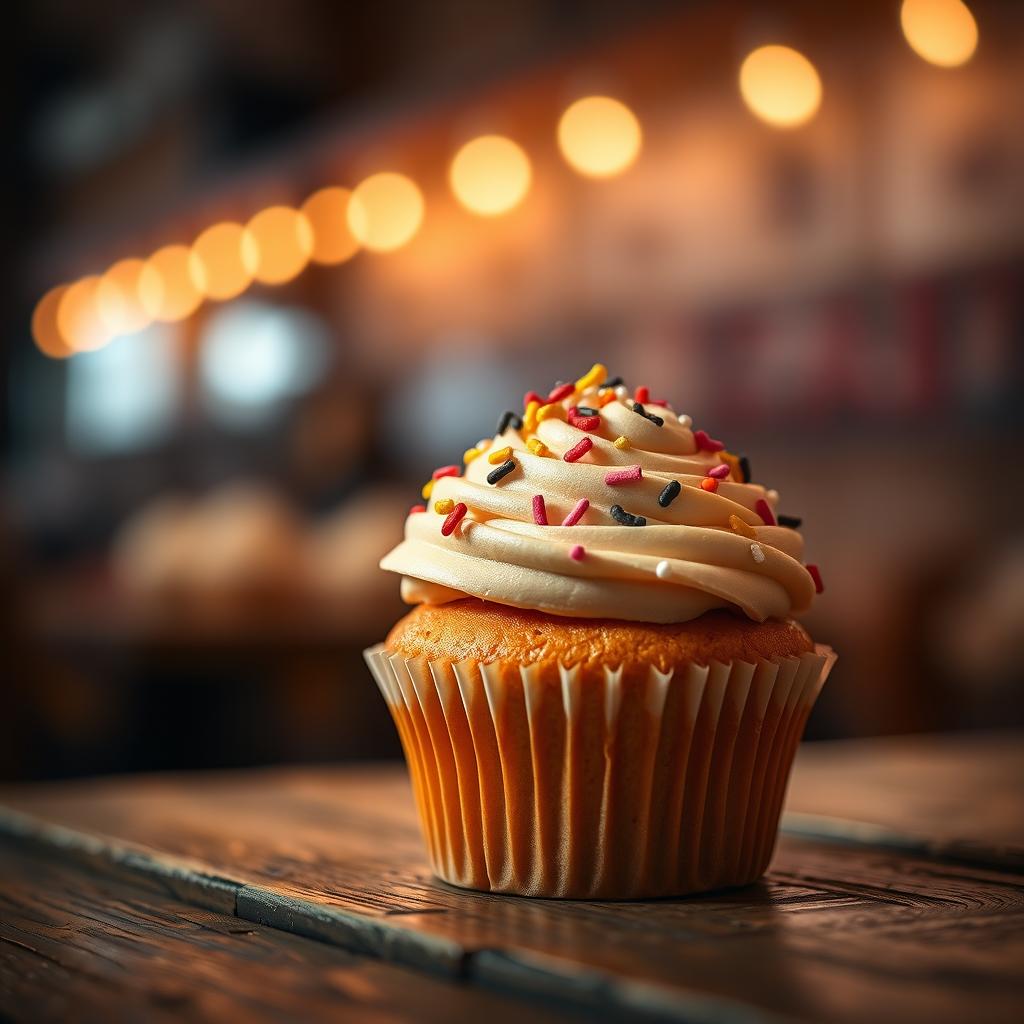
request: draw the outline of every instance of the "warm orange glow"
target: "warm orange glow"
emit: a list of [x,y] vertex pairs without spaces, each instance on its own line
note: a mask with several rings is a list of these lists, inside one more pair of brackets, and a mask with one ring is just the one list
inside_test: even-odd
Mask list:
[[971,11],[961,0],[903,0],[900,17],[903,33],[912,49],[926,61],[944,67],[956,67],[968,61],[975,52],[978,41],[978,28]]
[[564,157],[573,168],[586,176],[604,178],[622,173],[635,161],[641,148],[642,136],[639,122],[630,109],[617,100],[602,96],[592,96],[575,101],[562,115],[558,127],[558,143]]
[[202,299],[202,294],[194,279],[191,264],[191,250],[185,245],[168,245],[155,252],[147,261],[140,278],[140,296],[143,307],[153,319],[168,322],[178,321],[187,318],[197,309]]
[[531,167],[525,152],[513,140],[497,135],[480,136],[465,144],[452,160],[449,173],[450,186],[457,199],[470,211],[485,216],[496,216],[511,210],[522,201],[531,184]]
[[369,250],[379,252],[393,251],[404,245],[415,235],[423,220],[424,204],[422,194],[414,182],[399,173],[382,172],[373,175],[361,182],[352,193],[347,214],[347,222],[354,236]]
[[72,352],[92,351],[103,347],[113,336],[101,319],[97,303],[97,289],[100,279],[99,275],[89,275],[69,286],[61,298],[57,310],[57,327],[64,345]]
[[52,358],[64,358],[72,354],[72,350],[67,347],[62,338],[57,321],[58,308],[68,286],[60,285],[48,291],[38,302],[33,313],[31,327],[33,337],[38,348],[46,355]]
[[247,230],[237,223],[223,222],[209,227],[201,233],[192,245],[190,264],[190,271],[195,287],[211,300],[223,301],[236,297],[250,285],[253,279],[252,267],[256,264],[256,246]]
[[341,263],[352,257],[359,250],[359,243],[350,230],[347,221],[347,214],[351,192],[342,187],[330,187],[319,190],[309,197],[301,207],[301,212],[306,216],[313,233],[312,262],[324,265],[332,265]]
[[820,106],[822,95],[821,81],[812,63],[798,51],[785,46],[767,44],[750,53],[741,66],[739,78],[740,90],[744,100],[752,112],[762,120],[774,126],[787,128],[800,126],[812,118]]
[[246,225],[254,244],[252,261],[250,265],[255,280],[268,285],[277,285],[285,283],[296,277],[308,265],[313,249],[313,233],[309,222],[304,214],[290,207],[274,206],[260,211]]
[[141,279],[145,265],[144,260],[129,258],[118,261],[103,274],[96,289],[96,304],[100,319],[112,336],[135,333],[151,324],[152,318],[143,306],[141,300]]

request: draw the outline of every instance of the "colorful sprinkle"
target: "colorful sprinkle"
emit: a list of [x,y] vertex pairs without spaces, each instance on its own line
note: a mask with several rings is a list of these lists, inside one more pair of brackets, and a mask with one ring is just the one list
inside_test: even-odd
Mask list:
[[740,461],[738,457],[727,451],[723,450],[719,454],[724,463],[729,466],[733,477],[740,482],[744,482],[740,465]]
[[532,505],[534,521],[536,525],[543,526],[549,525],[546,509],[545,501],[542,495],[539,494],[532,497]]
[[425,513],[426,511],[426,506],[422,504],[416,504],[410,507],[409,513],[410,515],[414,514]]
[[650,398],[647,400],[647,404],[655,405],[661,407],[668,407],[669,403],[667,399],[660,399]]
[[778,525],[792,529],[798,529],[802,524],[802,518],[794,516],[784,515],[781,514],[777,517]]
[[576,544],[571,547],[569,554],[570,558],[576,561],[582,561],[585,556],[585,550],[582,545]]
[[576,389],[575,385],[571,383],[566,383],[555,387],[547,397],[547,403],[557,403],[562,401],[566,398],[574,393]]
[[613,443],[614,447],[620,450],[628,450],[630,447],[630,443],[627,437],[621,435],[615,439]]
[[697,447],[698,451],[718,452],[724,450],[724,444],[720,441],[713,439],[703,430],[696,430],[693,434]]
[[585,416],[574,416],[571,411],[567,419],[570,424],[578,429],[589,432],[593,432],[599,429],[601,422],[599,415]]
[[824,588],[819,568],[816,564],[807,564],[805,567],[814,582],[815,587],[815,591],[819,594],[823,592]]
[[612,402],[616,401],[617,397],[614,391],[608,391],[600,394],[598,400],[599,408],[603,408]]
[[607,369],[603,364],[595,363],[588,372],[575,382],[575,388],[581,391],[589,387],[596,386],[600,386],[607,376]]
[[655,571],[656,576],[661,579],[668,579],[671,574],[671,564],[666,560],[662,560],[657,563]]
[[635,402],[640,404],[647,403],[650,399],[650,395],[649,388],[645,386],[638,386],[635,391],[634,396]]
[[577,461],[593,448],[593,440],[589,437],[584,437],[567,451],[563,454],[563,460],[572,463]]
[[527,447],[532,454],[542,457],[545,456],[549,453],[549,448],[541,441],[537,438],[530,438],[527,443]]
[[429,500],[434,486],[434,480],[432,479],[425,483],[421,490],[421,494],[424,500]]
[[441,527],[441,532],[443,536],[450,536],[458,524],[466,514],[467,510],[465,503],[459,502],[454,508],[447,517]]
[[713,467],[708,471],[707,475],[718,480],[722,480],[729,477],[731,469],[727,462]]
[[453,499],[450,498],[438,499],[434,504],[434,511],[439,514],[443,515],[447,515],[455,508],[455,503]]
[[497,467],[488,474],[486,479],[488,483],[494,485],[514,470],[516,466],[514,459],[510,459]]
[[598,415],[598,410],[590,407],[578,406],[574,409],[576,414],[581,417],[592,417]]
[[668,507],[681,492],[681,485],[679,481],[671,480],[664,488],[659,495],[658,500],[658,504],[662,507]]
[[561,526],[575,526],[589,508],[590,504],[588,499],[581,498],[562,522]]
[[766,557],[764,552],[760,545],[756,543],[754,543],[749,546],[754,562],[760,564],[764,562]]
[[536,392],[531,390],[524,395],[523,404],[525,410],[534,401],[541,405],[545,403],[545,398]]
[[524,427],[527,432],[531,432],[536,429],[537,418],[537,413],[541,405],[541,401],[533,400],[527,404],[524,414],[523,421]]
[[550,418],[566,419],[566,411],[558,402],[542,405],[538,410],[536,415],[538,424]]
[[752,478],[749,459],[745,456],[740,456],[739,461],[740,469],[742,476],[742,482],[750,482]]
[[601,390],[612,388],[613,389],[623,385],[623,379],[621,376],[617,376],[605,381],[600,387]]
[[495,465],[506,461],[511,457],[512,451],[511,446],[504,446],[489,453],[487,457],[490,464]]
[[481,455],[483,451],[478,447],[471,447],[464,452],[463,458],[465,463],[468,464]]
[[432,475],[432,479],[435,480],[447,477],[458,477],[462,471],[458,465],[448,465],[435,470]]
[[700,487],[706,491],[713,493],[717,491],[719,486],[719,482],[716,478],[710,477],[706,477],[700,481]]
[[741,535],[750,539],[756,539],[757,535],[753,527],[748,524],[739,517],[733,514],[729,516],[729,523],[732,530]]
[[772,526],[776,525],[776,520],[773,512],[767,501],[763,498],[759,498],[755,504],[755,511],[762,519],[765,525]]
[[640,403],[635,403],[632,408],[633,411],[656,425],[660,427],[664,425],[664,419],[656,415],[647,412],[643,405]]
[[645,526],[647,522],[645,517],[634,515],[626,511],[620,505],[616,504],[611,506],[610,513],[614,519],[622,525],[637,527]]
[[523,425],[522,418],[513,411],[509,410],[503,413],[498,422],[496,433],[499,436],[505,433],[510,426],[516,430],[521,430]]
[[605,474],[605,483],[613,486],[637,481],[642,479],[642,467],[638,464],[623,468],[611,470]]

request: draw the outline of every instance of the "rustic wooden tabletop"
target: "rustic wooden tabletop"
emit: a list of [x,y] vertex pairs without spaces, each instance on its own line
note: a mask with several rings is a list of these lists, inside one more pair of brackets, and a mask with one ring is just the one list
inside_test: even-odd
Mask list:
[[430,878],[403,769],[397,766],[291,769],[104,780],[8,787],[0,796],[0,1020],[318,1020],[403,1021],[628,1019],[706,1021],[995,1021],[1024,1019],[1024,743],[1021,736],[1001,734],[806,745],[799,756],[778,851],[764,882],[744,889],[681,900],[623,903],[556,902],[460,892]]

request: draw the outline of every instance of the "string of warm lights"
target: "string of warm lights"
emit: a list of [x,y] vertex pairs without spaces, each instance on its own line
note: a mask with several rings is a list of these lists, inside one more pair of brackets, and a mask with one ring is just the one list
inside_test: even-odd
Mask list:
[[[391,171],[371,175],[351,190],[333,185],[313,193],[298,209],[277,205],[259,211],[245,225],[222,221],[203,230],[191,245],[166,245],[145,259],[121,259],[103,273],[52,288],[36,303],[31,332],[40,351],[54,359],[97,350],[117,336],[138,332],[155,322],[176,322],[191,316],[204,301],[223,302],[237,297],[253,284],[282,285],[294,279],[310,263],[337,266],[363,249],[380,254],[395,251],[413,239],[424,219],[425,203],[419,187],[407,176]],[[636,115],[623,102],[605,95],[578,98],[563,113],[557,125],[557,143],[563,158],[579,175],[604,180],[622,174],[637,160],[642,144],[642,128]],[[750,112],[774,128],[793,129],[810,121],[821,107],[822,85],[818,70],[807,57],[789,46],[767,45],[753,50],[740,64],[739,91]],[[506,214],[522,202],[531,187],[532,169],[528,155],[514,140],[498,135],[484,135],[467,142],[454,156],[449,167],[448,184],[459,203],[473,214],[489,218]],[[977,47],[978,31],[974,16],[962,0],[903,0],[899,17],[905,40],[920,57],[940,67],[957,67],[970,59]]]

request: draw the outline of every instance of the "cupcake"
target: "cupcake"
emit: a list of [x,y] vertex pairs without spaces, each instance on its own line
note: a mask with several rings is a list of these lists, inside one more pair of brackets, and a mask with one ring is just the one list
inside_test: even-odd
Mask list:
[[399,730],[433,871],[450,884],[485,891],[543,897],[623,899],[681,895],[750,883],[763,873],[771,857],[789,771],[807,717],[835,658],[828,648],[816,645],[791,616],[807,608],[822,584],[816,566],[804,564],[799,520],[775,514],[778,495],[751,481],[749,464],[640,386],[632,393],[599,364],[578,380],[525,396],[522,413],[504,412],[494,435],[465,451],[464,464],[438,468],[407,518],[404,540],[381,561],[382,568],[401,574],[403,599],[416,606],[366,658]]

